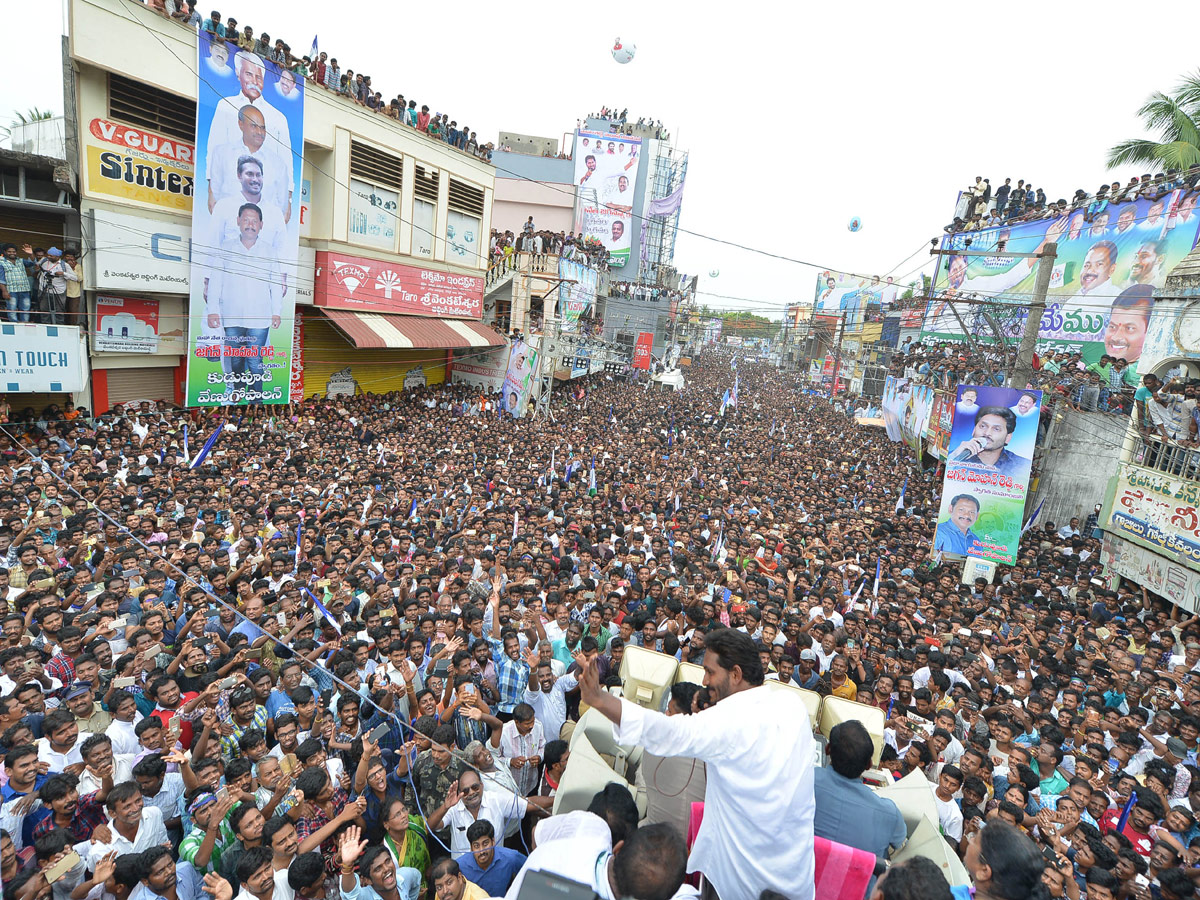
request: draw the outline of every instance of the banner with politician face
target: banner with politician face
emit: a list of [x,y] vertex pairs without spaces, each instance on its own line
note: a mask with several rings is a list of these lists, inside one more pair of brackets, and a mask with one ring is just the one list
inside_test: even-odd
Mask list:
[[197,133],[192,231],[186,405],[282,404],[289,402],[299,250],[304,80],[255,54],[234,49],[201,30],[198,43]]
[[582,232],[585,238],[599,241],[610,253],[610,266],[617,268],[625,266],[629,259],[633,232],[634,190],[641,151],[641,139],[633,137],[577,130],[574,159],[574,180],[578,198],[575,232]]
[[946,236],[941,241],[942,248],[973,254],[938,257],[935,296],[927,305],[921,336],[924,341],[964,340],[964,327],[981,342],[1019,342],[1036,280],[1038,260],[975,255],[992,250],[1038,254],[1046,242],[1057,243],[1045,310],[1039,327],[1038,352],[1044,354],[1054,349],[1080,353],[1087,364],[1106,356],[1125,359],[1135,370],[1145,341],[1155,289],[1163,287],[1167,273],[1195,246],[1200,223],[1196,208],[1198,192],[1181,189],[1117,204],[1099,204],[1056,217]]
[[991,386],[958,385],[941,501],[933,548],[935,552],[975,557],[1013,565],[1016,559],[1041,406],[1041,392]]

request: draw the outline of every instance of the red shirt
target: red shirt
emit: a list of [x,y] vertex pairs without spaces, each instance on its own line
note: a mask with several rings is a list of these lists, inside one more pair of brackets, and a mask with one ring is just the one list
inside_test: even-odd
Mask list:
[[[190,701],[198,696],[198,692],[181,692],[178,708],[172,710],[157,708],[150,714],[162,722],[164,729],[168,728],[172,720],[176,718],[180,709]],[[191,747],[193,738],[193,728],[192,723],[180,718],[180,733],[179,740],[185,748]]]

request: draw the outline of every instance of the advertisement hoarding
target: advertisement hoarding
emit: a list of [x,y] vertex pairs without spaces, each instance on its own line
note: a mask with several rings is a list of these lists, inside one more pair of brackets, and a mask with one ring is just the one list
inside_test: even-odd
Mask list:
[[954,415],[942,489],[942,498],[933,547],[934,551],[975,557],[1011,565],[1016,561],[1041,404],[1041,392],[991,386],[959,385],[955,396]]
[[1101,544],[1100,559],[1108,573],[1130,580],[1164,597],[1172,603],[1192,613],[1200,611],[1200,573],[1136,545],[1130,541],[1105,532]]
[[488,393],[498,392],[504,383],[509,359],[509,347],[506,345],[486,351],[473,351],[462,360],[455,358],[451,375],[451,382],[476,385]]
[[653,337],[653,333],[643,332],[639,332],[633,353],[632,362],[632,368],[644,370],[649,370],[652,357]]
[[202,30],[198,36],[196,194],[205,201],[193,205],[186,406],[289,403],[291,391],[290,367],[293,341],[298,264],[301,191],[298,160],[303,156],[303,79],[245,50],[230,58],[227,46]]
[[514,417],[519,418],[524,417],[532,391],[534,374],[537,370],[538,352],[521,340],[515,340],[509,351],[508,363],[505,373],[503,388],[503,396],[504,410]]
[[479,319],[482,313],[483,277],[446,272],[328,251],[318,251],[316,255],[317,271],[315,305],[369,312],[395,313],[412,315]]
[[614,268],[624,267],[629,260],[633,228],[634,189],[641,150],[641,139],[632,137],[577,130],[575,140],[574,183],[579,193],[575,231],[583,233],[585,238],[599,241],[610,253],[609,265]]
[[[948,235],[941,240],[942,249],[964,249],[969,239],[972,254],[997,248],[1001,241],[1009,251],[1038,253],[1049,240],[1057,244],[1045,311],[1039,327],[1038,351],[1063,350],[1082,353],[1085,363],[1095,362],[1103,355],[1125,358],[1134,369],[1140,357],[1153,304],[1153,291],[1163,286],[1167,273],[1195,246],[1200,219],[1195,209],[1197,195],[1178,190],[1161,196],[1108,205],[1088,216],[1082,209],[1060,218],[1042,219],[999,228]],[[983,314],[990,314],[1005,341],[1019,342],[1028,312],[1024,304],[1034,291],[1038,260],[975,256],[938,256],[935,299],[927,304],[921,335],[922,341],[963,340],[963,325],[981,341],[995,341],[995,333]],[[971,294],[992,302],[984,304],[956,303],[954,307],[964,322],[960,324],[951,309],[950,301]]]
[[1115,478],[1113,496],[1102,512],[1101,527],[1182,565],[1200,570],[1200,489],[1195,482],[1172,476],[1168,473],[1124,462],[1119,464]]
[[94,349],[103,352],[134,353],[155,353],[158,349],[159,301],[155,299],[118,297],[98,294],[95,299],[96,307],[96,320],[94,336]]
[[190,144],[144,129],[98,117],[91,120],[82,134],[84,158],[83,164],[84,192],[89,195],[102,196],[127,204],[160,211],[189,212],[193,206],[195,148]]
[[0,328],[0,391],[8,393],[36,392],[71,393],[83,390],[87,379],[87,369],[78,327],[46,325],[26,323],[1,323]]

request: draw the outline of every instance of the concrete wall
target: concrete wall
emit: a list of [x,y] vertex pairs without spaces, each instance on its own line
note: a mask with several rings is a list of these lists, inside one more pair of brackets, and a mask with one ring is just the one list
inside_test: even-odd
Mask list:
[[510,230],[519,235],[522,227],[529,215],[533,215],[537,229],[549,229],[556,232],[569,232],[573,230],[574,220],[574,193],[569,185],[550,184],[507,178],[497,178],[492,214],[492,227],[499,230]]
[[1045,503],[1037,524],[1043,525],[1051,521],[1058,525],[1065,524],[1071,517],[1078,517],[1082,523],[1096,504],[1102,502],[1110,478],[1116,474],[1126,421],[1123,417],[1098,413],[1075,412],[1060,404],[1058,410],[1063,417],[1055,421],[1050,439],[1051,446],[1040,457],[1040,474],[1034,496],[1027,506],[1027,517],[1044,498]]

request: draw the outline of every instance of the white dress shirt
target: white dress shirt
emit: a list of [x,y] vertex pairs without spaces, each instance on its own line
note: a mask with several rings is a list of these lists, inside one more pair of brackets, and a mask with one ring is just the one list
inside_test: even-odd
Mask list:
[[92,734],[88,732],[80,732],[75,743],[71,749],[65,753],[60,753],[52,749],[48,738],[43,737],[37,740],[36,745],[38,749],[38,761],[49,763],[49,774],[65,773],[67,766],[83,762],[80,750],[81,745]]
[[[669,717],[621,700],[621,723],[612,727],[618,744],[642,745],[647,751],[662,755],[695,757],[707,763],[705,815],[688,861],[689,872],[701,871],[721,897],[756,897],[768,887],[794,900],[812,900],[814,887],[813,822],[815,812],[812,726],[802,698],[793,692],[757,688],[734,693],[698,714]],[[754,823],[773,823],[771,828],[746,827]]]
[[133,759],[142,749],[135,733],[136,726],[144,718],[141,712],[135,714],[134,720],[130,722],[115,720],[109,725],[105,732],[112,742],[114,758],[123,756],[127,757],[131,764]]
[[128,853],[139,853],[153,846],[170,843],[164,824],[162,814],[158,808],[147,804],[142,809],[141,822],[133,841],[126,839],[117,829],[110,817],[107,824],[112,836],[111,843],[96,842],[92,843],[88,854],[89,868],[94,871],[100,860],[110,852],[116,851],[119,856]]
[[461,800],[447,811],[442,826],[451,830],[451,854],[456,855],[465,852],[470,852],[470,843],[467,838],[467,830],[475,821],[484,820],[491,822],[495,835],[504,835],[506,828],[506,824],[509,819],[515,819],[518,823],[524,816],[528,807],[527,801],[522,797],[493,791],[483,790],[478,816],[472,816]]
[[564,675],[556,680],[548,693],[538,690],[526,689],[523,700],[534,708],[536,718],[542,725],[544,734],[548,740],[554,740],[558,738],[567,716],[565,693],[575,688],[578,683],[574,675]]

